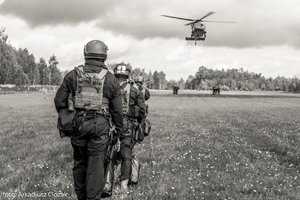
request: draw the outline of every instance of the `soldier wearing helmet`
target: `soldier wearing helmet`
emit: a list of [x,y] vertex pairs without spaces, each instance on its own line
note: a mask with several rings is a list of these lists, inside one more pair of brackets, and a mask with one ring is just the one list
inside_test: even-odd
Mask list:
[[[115,125],[117,132],[112,140],[117,141],[122,128],[123,121],[122,102],[121,92],[119,83],[113,74],[108,71],[104,63],[107,57],[107,47],[102,41],[96,40],[92,40],[85,45],[84,52],[85,63],[66,74],[62,83],[57,92],[54,100],[57,111],[59,114],[58,127],[62,137],[67,136],[71,137],[71,142],[73,149],[74,162],[73,173],[75,192],[79,200],[95,200],[100,199],[105,182],[104,173],[104,161],[105,153],[109,140],[108,136],[109,130],[109,118]],[[70,124],[67,128],[66,117],[72,115]]]
[[145,112],[145,106],[143,97],[141,93],[134,87],[134,83],[130,78],[131,70],[132,70],[130,65],[121,63],[114,66],[114,73],[120,83],[121,89],[123,109],[123,128],[120,137],[121,145],[120,149],[121,161],[121,178],[120,176],[121,184],[121,191],[125,193],[128,192],[128,184],[130,183],[132,164],[132,160],[133,156],[132,151],[134,146],[136,142],[136,131],[138,127],[138,123],[140,123],[143,116]]
[[[151,122],[147,119],[146,119],[148,115],[148,104],[145,102],[146,110],[144,115],[142,118],[140,126],[141,126],[139,136],[139,142],[142,142],[145,136],[148,136],[151,128]],[[150,100],[149,99],[150,97],[150,93],[148,89],[144,84],[144,77],[139,75],[140,76],[135,76],[134,79],[135,85],[138,90],[142,93],[144,100],[145,101]]]
[[144,77],[139,75],[140,76],[135,76],[134,79],[134,81],[139,91],[141,91],[146,102],[150,97],[150,93],[146,86],[144,84]]

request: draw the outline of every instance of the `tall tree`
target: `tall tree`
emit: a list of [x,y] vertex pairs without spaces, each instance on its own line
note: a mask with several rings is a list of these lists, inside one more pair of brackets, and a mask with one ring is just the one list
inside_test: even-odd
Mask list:
[[18,69],[19,67],[17,63],[17,60],[15,55],[15,51],[13,47],[6,41],[8,41],[8,37],[5,33],[5,29],[1,27],[0,32],[0,53],[1,51],[0,60],[0,84],[14,84],[14,75]]
[[55,85],[59,85],[61,83],[62,79],[62,74],[58,68],[57,65],[58,67],[59,62],[57,60],[55,55],[52,55],[49,60],[49,64],[50,74],[51,74],[50,77],[51,81],[50,79],[50,84]]
[[18,85],[26,85],[30,84],[30,79],[29,79],[27,74],[25,74],[23,70],[21,69],[23,68],[19,68],[15,74],[14,76],[15,84]]
[[154,86],[153,84],[154,88],[152,89],[159,89],[160,85],[160,78],[158,72],[155,70],[153,74]]
[[39,73],[37,73],[38,71],[34,55],[29,53],[29,51],[25,48],[26,49],[22,49],[20,48],[17,52],[17,59],[19,66],[21,66],[24,72],[28,77],[30,79],[30,83],[33,84],[37,84],[39,81]]
[[40,58],[40,59],[37,65],[38,65],[39,72],[40,76],[40,84],[43,85],[47,85],[51,84],[51,72],[47,65],[47,64],[44,59],[45,58]]

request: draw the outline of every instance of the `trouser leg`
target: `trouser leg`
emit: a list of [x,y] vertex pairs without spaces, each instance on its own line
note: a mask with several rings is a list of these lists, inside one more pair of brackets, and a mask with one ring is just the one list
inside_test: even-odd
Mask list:
[[97,197],[101,194],[105,183],[104,176],[104,154],[103,152],[99,152],[98,155],[94,155],[88,156],[88,164],[86,181],[87,181],[86,189],[87,193],[87,198],[92,199],[96,198]]
[[131,137],[125,137],[121,139],[121,146],[120,150],[121,156],[121,174],[120,181],[125,180],[130,178],[132,161],[132,150]]
[[87,151],[87,147],[85,146],[77,146],[72,144],[73,148],[74,163],[73,172],[74,184],[75,192],[77,196],[78,200],[85,200],[86,198],[86,182],[87,162],[87,154],[86,156]]
[[106,150],[108,139],[102,140],[99,138],[91,138],[88,143],[88,163],[86,181],[86,187],[87,199],[100,199],[100,196],[103,190],[105,184],[104,169],[105,150]]

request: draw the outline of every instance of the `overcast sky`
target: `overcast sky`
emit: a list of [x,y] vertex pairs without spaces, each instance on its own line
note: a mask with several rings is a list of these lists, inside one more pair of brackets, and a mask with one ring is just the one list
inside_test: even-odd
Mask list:
[[[198,67],[202,65],[214,69],[243,68],[248,71],[261,73],[267,77],[281,75],[289,77],[295,76],[300,77],[300,3],[296,0],[163,0],[84,0],[43,0],[0,0],[0,26],[5,27],[11,43],[17,47],[27,47],[37,58],[42,57],[48,59],[53,53],[57,56],[62,70],[70,70],[75,66],[83,62],[83,47],[89,40],[96,39],[104,41],[109,47],[108,62],[129,62],[135,67],[145,68],[146,71],[163,70],[167,75],[167,79],[177,79],[182,78],[186,79],[188,75],[194,75]],[[217,12],[206,20],[215,20],[236,21],[237,24],[206,23],[207,35],[205,42],[201,41],[195,46],[193,42],[188,42],[183,39],[190,34],[190,27],[184,26],[185,21],[161,17],[163,14],[195,19],[199,18],[211,11]]]

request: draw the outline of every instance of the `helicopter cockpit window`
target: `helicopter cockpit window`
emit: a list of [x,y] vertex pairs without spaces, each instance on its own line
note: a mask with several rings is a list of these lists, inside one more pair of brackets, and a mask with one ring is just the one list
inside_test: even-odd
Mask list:
[[206,29],[205,25],[200,23],[196,23],[195,26],[195,28],[201,29],[205,30],[203,29]]

